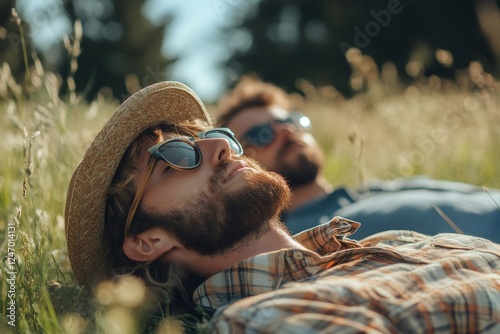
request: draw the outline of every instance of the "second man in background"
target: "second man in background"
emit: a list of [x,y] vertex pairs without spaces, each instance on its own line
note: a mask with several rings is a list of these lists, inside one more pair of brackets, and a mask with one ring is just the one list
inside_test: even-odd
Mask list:
[[[253,77],[245,77],[220,101],[218,115],[218,125],[231,128],[244,148],[245,154],[255,159],[267,169],[283,175],[291,187],[293,194],[291,204],[281,217],[291,232],[296,233],[325,222],[338,215],[361,222],[363,227],[356,236],[359,238],[383,231],[394,229],[408,229],[431,235],[444,232],[456,232],[480,236],[500,242],[500,195],[500,190],[490,190],[488,194],[480,187],[464,183],[436,180],[423,176],[376,182],[362,185],[356,189],[349,189],[331,184],[323,174],[325,156],[317,142],[309,131],[310,121],[306,116],[294,110],[288,94],[278,87]],[[341,184],[343,180],[335,180]]]

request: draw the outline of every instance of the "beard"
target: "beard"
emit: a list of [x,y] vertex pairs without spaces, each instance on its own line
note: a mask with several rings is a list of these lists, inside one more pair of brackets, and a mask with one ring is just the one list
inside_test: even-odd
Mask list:
[[227,168],[233,160],[225,161],[218,166],[209,182],[209,186],[196,197],[189,200],[182,206],[166,212],[146,212],[139,210],[137,216],[140,220],[146,219],[154,226],[159,226],[171,233],[187,248],[201,255],[214,256],[227,252],[242,244],[251,242],[270,229],[272,223],[286,229],[278,217],[281,211],[288,206],[291,196],[291,191],[283,177],[275,173],[265,171],[254,161],[245,157],[240,157],[239,160],[244,160],[257,172],[252,172],[245,176],[247,180],[247,186],[232,192],[224,192],[222,187]]
[[305,150],[298,155],[296,160],[289,162],[283,161],[282,153],[288,145],[292,144],[294,141],[290,139],[278,153],[276,160],[277,162],[275,172],[281,175],[285,178],[292,189],[314,181],[318,175],[324,163],[324,158],[321,149],[317,148],[305,143]]

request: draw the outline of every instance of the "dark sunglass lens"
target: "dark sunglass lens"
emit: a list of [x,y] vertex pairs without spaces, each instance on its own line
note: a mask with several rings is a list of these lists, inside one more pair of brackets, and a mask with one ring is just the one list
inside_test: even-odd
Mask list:
[[268,145],[273,141],[275,137],[275,133],[272,127],[268,124],[264,124],[255,127],[249,130],[245,136],[245,138],[250,144],[255,146],[260,147]]
[[237,141],[233,138],[233,136],[228,133],[227,133],[220,131],[210,131],[212,132],[208,132],[205,134],[205,138],[223,138],[227,140],[228,141],[231,148],[236,154],[240,154],[243,153],[241,147]]
[[186,142],[180,141],[174,140],[176,141],[171,141],[159,147],[159,151],[164,159],[171,164],[178,167],[183,168],[191,168],[197,166],[200,160],[199,154],[197,150],[192,146]]

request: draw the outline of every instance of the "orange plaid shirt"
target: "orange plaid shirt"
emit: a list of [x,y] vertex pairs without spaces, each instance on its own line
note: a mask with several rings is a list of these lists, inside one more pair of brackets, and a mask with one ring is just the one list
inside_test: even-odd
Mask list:
[[354,332],[395,333],[455,333],[500,332],[500,245],[485,239],[456,234],[440,234],[432,237],[409,231],[390,231],[379,233],[358,242],[344,237],[355,233],[360,224],[340,217],[336,217],[329,222],[293,236],[309,250],[288,249],[262,254],[245,260],[208,278],[193,294],[194,302],[210,313],[215,313],[210,322],[208,331],[218,333],[328,333],[333,332],[350,333]]

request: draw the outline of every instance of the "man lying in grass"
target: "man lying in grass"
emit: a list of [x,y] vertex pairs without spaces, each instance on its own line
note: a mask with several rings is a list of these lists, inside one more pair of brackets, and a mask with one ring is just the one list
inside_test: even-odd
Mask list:
[[212,128],[203,104],[190,89],[180,83],[164,82],[144,88],[123,103],[96,137],[74,173],[69,189],[66,210],[66,230],[68,249],[74,273],[80,284],[91,287],[104,280],[127,274],[141,276],[149,285],[161,287],[170,293],[172,303],[169,309],[179,313],[202,309],[211,316],[208,331],[224,333],[253,332],[277,332],[294,333],[347,331],[364,332],[451,332],[468,333],[500,330],[500,245],[481,238],[455,234],[440,234],[432,237],[410,231],[387,231],[358,241],[351,239],[362,226],[357,222],[338,216],[324,224],[291,236],[279,218],[279,213],[289,204],[291,193],[285,180],[277,174],[263,170],[255,161],[242,155],[242,147],[228,128]]
[[484,237],[500,243],[500,190],[492,189],[487,193],[480,187],[463,183],[431,179],[427,177],[400,178],[387,181],[372,182],[357,188],[335,187],[324,176],[325,161],[323,152],[310,131],[311,124],[306,116],[293,110],[290,97],[278,87],[261,81],[253,77],[244,77],[238,84],[221,102],[219,108],[218,122],[220,126],[229,127],[244,147],[245,155],[250,156],[268,170],[284,176],[291,188],[293,195],[291,203],[280,217],[291,232],[296,233],[323,223],[338,215],[363,222],[363,227],[357,234],[358,239],[379,232],[394,229],[406,229],[432,235],[445,232],[455,232]]

